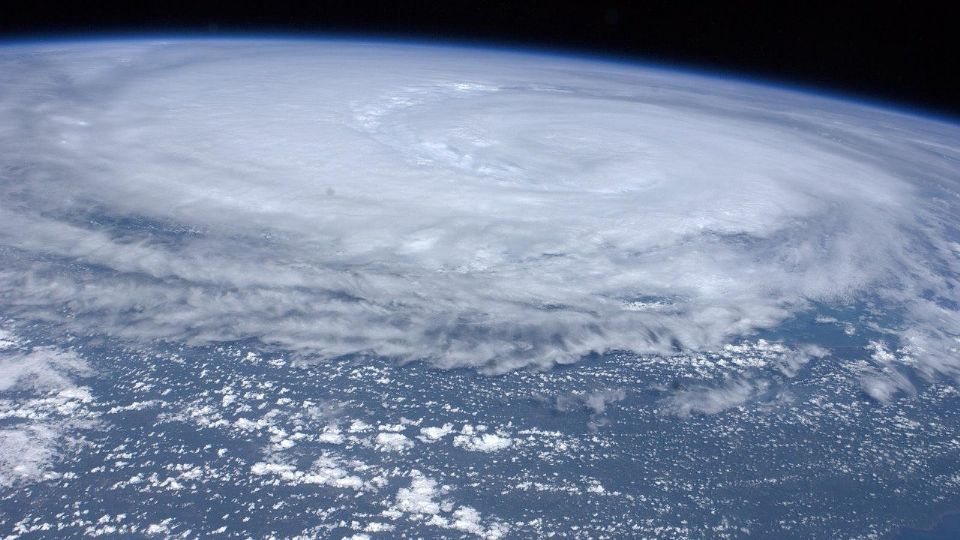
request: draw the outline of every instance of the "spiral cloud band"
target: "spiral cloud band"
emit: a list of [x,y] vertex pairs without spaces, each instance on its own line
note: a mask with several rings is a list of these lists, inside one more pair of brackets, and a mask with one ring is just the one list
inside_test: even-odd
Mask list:
[[654,353],[709,348],[778,325],[816,306],[871,305],[893,336],[916,348],[919,368],[952,376],[960,364],[956,350],[960,330],[959,129],[950,124],[779,89],[651,68],[537,55],[449,48],[332,42],[143,42],[0,49],[0,295],[0,309],[12,318],[53,323],[67,330],[139,340],[159,339],[195,344],[247,338],[316,357],[369,354],[493,372],[576,361],[587,353],[614,350]]

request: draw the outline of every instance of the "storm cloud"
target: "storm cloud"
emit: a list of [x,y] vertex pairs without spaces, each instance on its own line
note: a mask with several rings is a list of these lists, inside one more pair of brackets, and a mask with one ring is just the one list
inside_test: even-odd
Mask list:
[[[647,353],[708,348],[780,323],[811,306],[877,298],[903,315],[902,337],[927,344],[919,362],[937,373],[955,373],[960,245],[956,228],[960,130],[954,125],[778,89],[628,65],[466,49],[330,42],[171,41],[3,47],[0,59],[0,308],[11,317],[135,340],[161,339],[196,344],[248,338],[309,355],[334,357],[356,353],[425,360],[442,367],[468,366],[491,372],[572,362],[589,353],[616,349]],[[730,401],[725,397],[678,408],[703,411]]]

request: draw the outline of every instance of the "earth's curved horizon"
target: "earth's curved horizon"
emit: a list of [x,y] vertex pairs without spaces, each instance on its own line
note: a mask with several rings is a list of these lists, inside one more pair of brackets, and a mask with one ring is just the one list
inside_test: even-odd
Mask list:
[[0,215],[0,534],[59,537],[107,534],[168,537],[445,537],[890,538],[929,526],[960,507],[960,125],[953,119],[704,72],[541,52],[360,40],[232,39],[152,39],[0,44]]

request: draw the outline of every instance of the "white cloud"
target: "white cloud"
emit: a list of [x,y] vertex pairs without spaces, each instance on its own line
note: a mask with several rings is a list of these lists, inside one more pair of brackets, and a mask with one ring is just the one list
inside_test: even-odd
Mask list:
[[[957,128],[771,89],[611,64],[473,51],[357,47],[349,44],[235,43],[137,43],[29,51],[44,60],[40,69],[11,51],[0,57],[0,144],[5,150],[0,160],[0,309],[12,316],[136,339],[162,338],[197,343],[252,337],[306,353],[331,357],[358,352],[494,371],[577,360],[584,353],[618,348],[656,354],[674,347],[709,348],[761,328],[769,328],[816,302],[842,303],[861,295],[878,295],[904,313],[911,330],[932,341],[960,334],[957,312],[936,298],[956,299],[960,262],[946,232],[956,229],[956,199],[930,195],[958,178]],[[939,371],[957,370],[957,360],[930,347],[921,359]]]
[[622,389],[607,390],[595,391],[587,394],[582,397],[585,407],[589,409],[593,414],[598,415],[604,414],[608,405],[621,401],[626,398],[626,392]]
[[364,527],[364,531],[369,532],[390,532],[394,530],[395,526],[388,523],[376,522],[371,522]]
[[333,425],[328,425],[318,436],[317,440],[322,443],[335,444],[341,444],[345,441],[343,435],[337,426]]
[[866,374],[860,378],[861,387],[867,395],[877,401],[884,403],[889,401],[900,392],[907,395],[912,395],[916,393],[916,389],[909,379],[897,370],[891,369],[886,369]]
[[418,470],[411,470],[410,474],[411,480],[410,486],[398,490],[394,502],[383,514],[397,518],[405,514],[412,519],[421,520],[426,524],[435,527],[454,530],[475,535],[490,540],[499,540],[510,530],[507,525],[497,520],[485,520],[477,510],[468,506],[457,506],[452,502],[443,498],[448,489]]
[[864,377],[861,381],[862,388],[870,397],[877,401],[884,402],[888,402],[898,390],[896,385],[891,380],[881,377],[872,376],[868,377]]
[[37,391],[63,390],[74,387],[74,377],[92,374],[87,363],[71,351],[65,351],[44,347],[20,354],[0,354],[0,392],[16,389],[28,388]]
[[7,487],[27,481],[40,479],[50,473],[49,468],[56,454],[56,446],[59,433],[54,429],[43,424],[34,424],[13,429],[6,429],[0,430],[0,486]]
[[10,349],[16,346],[19,341],[15,335],[9,331],[2,328],[0,328],[0,351]]
[[395,507],[400,512],[418,515],[438,514],[441,510],[441,505],[439,501],[435,500],[441,493],[436,481],[426,476],[416,469],[410,472],[411,482],[409,487],[399,489],[396,496]]
[[[687,417],[694,413],[715,414],[738,406],[748,401],[758,390],[754,383],[741,380],[735,380],[718,387],[700,386],[675,392],[662,401],[662,411],[682,417]],[[758,384],[766,384],[763,380]]]
[[432,426],[421,428],[420,434],[417,438],[424,442],[429,442],[427,443],[435,442],[439,440],[453,432],[453,424],[447,423],[441,426]]
[[368,431],[373,427],[361,420],[355,418],[351,423],[348,429],[349,433],[360,433]]
[[382,432],[377,434],[374,440],[376,448],[381,451],[392,452],[404,451],[408,450],[414,446],[414,442],[404,435],[399,433],[386,432]]
[[350,468],[362,468],[362,464],[350,463],[331,453],[325,453],[318,457],[307,471],[301,470],[288,463],[266,462],[257,462],[251,466],[250,471],[254,476],[274,477],[283,482],[291,485],[308,484],[313,484],[358,491],[367,491],[375,489],[373,485],[364,481],[361,477],[351,473]]
[[[0,486],[11,486],[58,477],[55,466],[69,435],[73,436],[78,429],[94,427],[98,416],[91,408],[94,400],[89,388],[76,386],[77,377],[93,375],[86,361],[73,352],[46,347],[40,347],[29,351],[0,353],[0,399],[0,418],[5,422],[0,432]],[[21,340],[7,332],[7,339],[14,342]],[[8,399],[14,391],[17,398]]]
[[460,434],[455,436],[453,444],[466,450],[476,452],[495,452],[506,449],[511,446],[513,442],[511,438],[505,434],[501,433],[483,433],[475,435],[467,434]]

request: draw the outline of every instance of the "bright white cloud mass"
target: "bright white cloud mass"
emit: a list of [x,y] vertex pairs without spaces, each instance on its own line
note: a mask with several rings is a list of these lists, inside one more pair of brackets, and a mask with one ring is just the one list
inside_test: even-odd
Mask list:
[[960,131],[957,126],[775,89],[619,64],[484,51],[337,42],[169,42],[0,48],[0,309],[10,317],[53,322],[67,329],[139,340],[158,339],[195,343],[250,338],[319,358],[364,353],[493,371],[575,361],[587,352],[620,349],[649,353],[720,346],[731,339],[774,326],[814,306],[873,302],[897,317],[892,330],[917,350],[915,363],[929,372],[953,374],[958,367],[960,240],[957,230]]

